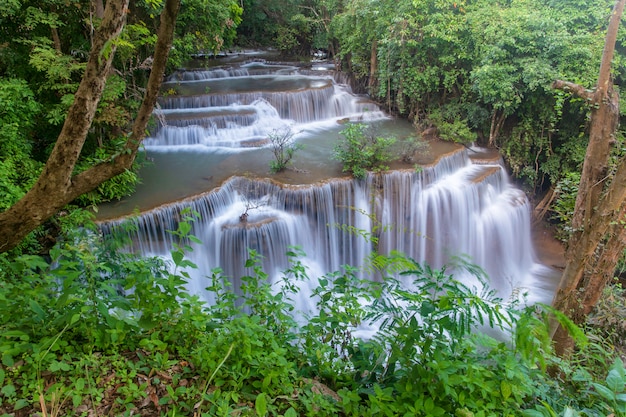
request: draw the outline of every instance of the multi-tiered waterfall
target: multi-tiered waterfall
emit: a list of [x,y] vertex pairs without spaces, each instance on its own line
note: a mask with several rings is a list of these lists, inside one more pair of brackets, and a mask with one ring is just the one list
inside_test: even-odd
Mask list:
[[[230,68],[174,73],[164,86],[157,117],[159,123],[145,143],[149,157],[156,161],[144,179],[149,190],[157,190],[162,201],[139,216],[135,245],[145,254],[167,256],[172,245],[172,235],[166,231],[175,229],[182,210],[188,207],[199,213],[201,219],[194,224],[193,234],[202,241],[189,256],[199,268],[191,274],[190,291],[210,297],[203,289],[209,284],[203,277],[219,266],[237,287],[238,278],[246,274],[244,264],[250,248],[262,255],[264,269],[275,279],[288,266],[286,253],[291,246],[300,246],[307,255],[303,262],[312,278],[340,269],[342,265],[359,266],[372,251],[385,254],[395,250],[439,268],[455,256],[465,256],[488,272],[492,286],[505,298],[517,290],[527,291],[529,301],[549,301],[551,294],[550,270],[536,261],[531,238],[529,204],[524,194],[510,184],[502,167],[495,161],[473,162],[467,149],[450,147],[440,155],[431,155],[432,162],[418,169],[408,165],[358,181],[342,176],[338,164],[331,159],[332,148],[346,119],[377,124],[379,129],[393,128],[396,134],[410,134],[410,126],[393,122],[370,101],[352,94],[347,86],[336,82],[331,73],[310,71],[303,73],[293,67],[256,63]],[[267,166],[271,156],[266,138],[276,129],[287,127],[294,131],[294,139],[307,145],[296,157],[297,170],[271,177]],[[178,161],[174,172],[161,172],[171,159]],[[183,194],[177,193],[184,183],[193,183]],[[119,220],[102,223],[105,229],[114,226]],[[174,175],[181,185],[168,183]],[[131,199],[125,203],[129,207],[136,202]]]

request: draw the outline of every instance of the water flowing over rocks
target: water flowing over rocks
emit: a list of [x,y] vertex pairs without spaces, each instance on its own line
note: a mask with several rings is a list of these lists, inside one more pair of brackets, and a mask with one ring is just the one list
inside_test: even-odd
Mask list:
[[[199,213],[200,219],[194,223],[192,233],[202,241],[188,256],[199,268],[190,272],[189,290],[211,301],[211,295],[205,291],[211,271],[219,266],[237,289],[240,277],[250,272],[244,267],[250,248],[263,256],[263,267],[273,281],[288,267],[287,250],[298,245],[306,254],[305,263],[313,286],[317,277],[340,269],[344,265],[360,266],[372,252],[386,254],[396,250],[439,269],[457,257],[464,257],[483,268],[502,299],[526,294],[527,302],[550,302],[556,271],[538,262],[533,245],[529,203],[524,193],[511,184],[498,158],[481,150],[446,145],[418,158],[422,168],[395,164],[389,172],[371,175],[360,181],[345,177],[330,156],[342,128],[338,121],[378,123],[381,131],[394,122],[366,97],[358,97],[326,71],[303,71],[291,66],[254,62],[237,67],[179,72],[169,78],[156,113],[159,122],[145,142],[148,156],[154,155],[156,165],[170,158],[178,158],[180,171],[143,177],[164,201],[149,204],[135,220],[138,226],[132,237],[136,249],[147,255],[167,257],[176,237],[166,231],[176,229],[182,210],[189,208]],[[268,134],[285,126],[295,130],[294,140],[306,144],[296,164],[305,168],[268,178]],[[305,312],[314,307],[309,288],[302,288],[298,309]],[[105,232],[117,227],[129,209],[100,224]],[[411,135],[412,129],[407,123],[390,134]],[[192,182],[188,189],[177,185]],[[184,193],[176,194],[178,188],[187,189]]]

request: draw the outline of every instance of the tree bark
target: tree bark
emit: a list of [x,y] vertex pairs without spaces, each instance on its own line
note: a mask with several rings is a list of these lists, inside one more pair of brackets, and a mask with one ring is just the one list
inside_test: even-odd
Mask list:
[[372,90],[375,85],[376,80],[376,76],[378,69],[378,58],[377,60],[378,52],[378,46],[377,41],[378,40],[374,39],[371,46],[370,61],[370,72],[369,76],[368,85],[369,93],[372,94]]
[[624,247],[623,242],[626,241],[626,228],[622,222],[626,217],[626,204],[622,204],[621,210],[618,216],[622,221],[613,222],[609,231],[610,238],[603,244],[601,252],[590,269],[593,271],[592,279],[585,283],[584,287],[586,288],[582,301],[583,309],[583,314],[589,315],[603,294],[603,290],[614,278],[616,266],[623,252]]
[[499,113],[497,109],[494,108],[492,115],[490,130],[489,141],[489,147],[495,147],[497,138],[506,118],[506,116],[504,112]]
[[154,58],[151,71],[143,101],[133,125],[132,132],[124,147],[124,151],[109,161],[98,164],[75,176],[73,180],[75,198],[94,189],[103,182],[131,168],[142,141],[145,137],[146,128],[156,102],[165,71],[168,55],[172,43],[176,18],[180,5],[180,0],[167,0],[164,10],[161,15],[161,20]]
[[115,48],[113,40],[119,35],[125,23],[129,0],[108,0],[102,22],[96,33],[84,75],[55,146],[38,180],[28,193],[11,208],[0,214],[0,253],[12,249],[30,232],[40,225],[77,197],[96,188],[100,184],[131,167],[141,142],[144,137],[147,124],[158,95],[173,37],[174,26],[180,5],[180,0],[167,0],[162,14],[152,71],[148,83],[145,96],[124,150],[107,162],[101,163],[77,175],[73,175],[74,170],[96,111],[111,65]]
[[62,53],[62,48],[61,41],[59,36],[58,29],[55,27],[51,27],[51,34],[53,42],[54,48],[57,52]]
[[[626,0],[617,0],[609,23],[597,85],[594,91],[590,91],[576,84],[563,81],[555,81],[552,87],[566,90],[586,100],[592,106],[589,141],[581,174],[581,178],[572,223],[573,229],[565,255],[566,265],[553,301],[553,306],[565,314],[577,324],[582,324],[595,305],[608,281],[614,272],[618,257],[626,245],[624,239],[625,231],[614,226],[623,222],[626,211],[626,157],[621,160],[617,169],[610,182],[609,161],[611,147],[615,140],[615,134],[619,120],[619,97],[611,82],[611,63],[613,58],[617,33]],[[574,342],[562,326],[555,324],[553,328],[553,337],[556,353],[560,355],[568,355],[574,347]],[[604,247],[604,251],[597,250]]]
[[104,7],[103,0],[94,0],[92,1],[93,5],[94,14],[96,18],[101,19],[104,17]]
[[[626,157],[621,161],[620,168],[608,190],[600,201],[600,209],[595,211],[588,224],[576,238],[571,238],[566,253],[566,266],[561,278],[552,306],[564,313],[576,324],[582,324],[597,302],[606,284],[612,278],[619,256],[625,247],[623,222],[626,211]],[[556,354],[565,356],[571,353],[574,347],[574,341],[562,326],[555,324],[553,338]],[[597,249],[608,237],[605,247],[609,250],[598,254]],[[623,227],[619,231],[615,228],[619,226]]]

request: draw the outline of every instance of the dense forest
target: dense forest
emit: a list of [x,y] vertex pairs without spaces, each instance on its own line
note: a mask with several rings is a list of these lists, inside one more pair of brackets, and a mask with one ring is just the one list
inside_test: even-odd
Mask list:
[[[402,0],[398,1],[338,0],[90,0],[6,0],[0,3],[0,351],[0,415],[162,415],[242,415],[605,416],[626,416],[625,319],[624,293],[617,279],[623,269],[626,152],[619,124],[626,40],[620,24],[624,0]],[[499,300],[488,290],[479,294],[443,270],[434,270],[397,254],[378,256],[367,266],[386,279],[376,283],[360,280],[350,266],[318,281],[319,313],[303,325],[290,316],[298,282],[309,279],[297,248],[288,255],[292,263],[279,290],[268,286],[257,254],[251,251],[241,299],[234,297],[217,270],[207,280],[217,302],[208,307],[185,291],[188,243],[198,239],[189,233],[196,214],[188,212],[173,232],[181,241],[172,250],[172,263],[127,253],[123,236],[102,236],[92,220],[98,205],[131,194],[139,181],[140,149],[164,75],[195,59],[243,48],[274,48],[287,60],[311,61],[313,54],[323,54],[350,77],[354,88],[378,101],[388,113],[411,120],[417,133],[467,145],[475,143],[500,150],[509,171],[536,204],[535,220],[549,222],[569,248],[566,258],[574,278],[561,286],[567,299],[552,306],[524,307]],[[361,341],[351,333],[369,319],[383,322],[376,338]],[[412,277],[416,289],[407,292],[393,277],[400,273]],[[568,348],[552,343],[555,327],[567,334]],[[594,154],[594,126],[607,127],[597,137],[603,148]],[[489,326],[506,336],[493,338],[474,329]],[[464,266],[482,282],[488,281],[474,265]]]

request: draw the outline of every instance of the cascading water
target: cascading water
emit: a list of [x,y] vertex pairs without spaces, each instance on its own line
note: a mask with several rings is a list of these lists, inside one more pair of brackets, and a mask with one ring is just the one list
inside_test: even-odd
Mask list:
[[295,123],[299,125],[352,117],[370,120],[380,119],[386,117],[373,102],[354,96],[347,86],[335,83],[333,78],[298,74],[295,67],[256,64],[237,70],[220,70],[183,72],[170,78],[162,87],[166,93],[159,101],[160,109],[154,111],[163,125],[143,143],[148,147],[194,145],[202,145],[214,147],[246,147],[258,145],[259,141],[267,141],[267,136],[273,131]]
[[[375,250],[383,255],[397,249],[418,261],[441,267],[453,257],[465,255],[487,272],[493,286],[504,299],[521,289],[528,293],[528,302],[547,301],[551,298],[550,270],[536,262],[531,238],[529,204],[524,194],[510,184],[502,167],[496,163],[474,164],[465,148],[456,148],[420,170],[404,169],[369,175],[366,180],[358,181],[338,175],[337,167],[329,164],[332,147],[338,136],[338,122],[346,119],[372,122],[390,120],[373,103],[352,94],[346,85],[337,85],[331,76],[302,75],[293,67],[256,63],[234,69],[221,69],[177,73],[166,84],[158,116],[162,123],[145,142],[148,153],[176,154],[181,148],[186,150],[185,158],[201,158],[208,153],[217,159],[232,155],[251,168],[263,150],[267,155],[267,137],[277,128],[289,126],[297,132],[294,138],[307,144],[305,169],[280,178],[281,182],[265,179],[266,173],[242,176],[232,164],[217,164],[204,175],[219,176],[220,186],[144,212],[137,218],[138,226],[134,240],[138,249],[145,254],[167,256],[173,242],[168,230],[175,229],[182,210],[188,207],[201,215],[191,232],[205,243],[188,255],[199,268],[192,272],[190,290],[211,300],[205,289],[212,269],[220,267],[237,288],[239,278],[247,273],[244,265],[250,248],[256,250],[263,258],[263,269],[275,280],[288,265],[287,252],[291,246],[300,246],[307,255],[303,261],[312,279],[340,269],[342,265],[362,265],[365,258]],[[114,228],[121,220],[102,222],[103,231]],[[300,303],[312,302],[304,288]],[[310,310],[311,305],[300,305],[301,310]]]

